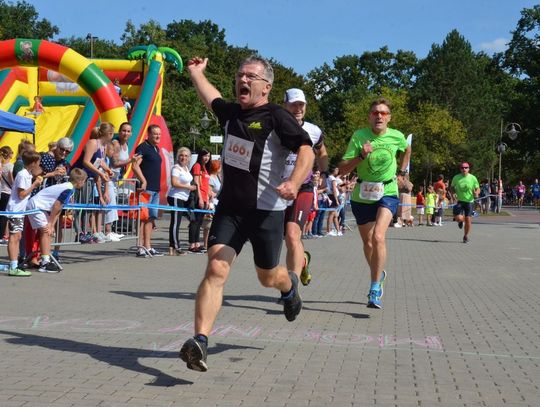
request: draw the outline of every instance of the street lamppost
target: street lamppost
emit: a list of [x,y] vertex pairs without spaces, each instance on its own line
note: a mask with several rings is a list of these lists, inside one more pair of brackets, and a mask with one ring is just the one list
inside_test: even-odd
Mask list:
[[192,153],[196,152],[195,151],[196,138],[201,136],[199,135],[201,135],[197,127],[194,126],[190,127],[189,135],[190,134],[193,138],[193,146]]
[[96,36],[92,36],[91,32],[90,34],[89,32],[86,37],[86,40],[90,42],[90,58],[93,59],[93,49],[94,41],[98,39],[98,37]]
[[206,130],[207,129],[208,129],[212,121],[208,116],[206,111],[205,111],[203,116],[200,121],[201,127]]
[[499,154],[499,163],[498,180],[500,183],[502,172],[502,154],[506,151],[507,147],[506,143],[502,142],[503,133],[506,133],[512,141],[516,140],[518,136],[521,131],[521,126],[517,123],[512,122],[507,124],[505,128],[502,119],[501,121],[500,141],[497,147],[497,151]]

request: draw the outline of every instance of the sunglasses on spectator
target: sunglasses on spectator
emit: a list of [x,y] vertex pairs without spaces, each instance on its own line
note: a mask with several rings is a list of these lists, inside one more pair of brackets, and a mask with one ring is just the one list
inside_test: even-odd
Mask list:
[[69,149],[67,149],[59,147],[58,148],[59,151],[67,154],[71,153],[71,150]]
[[459,168],[463,169],[469,169],[469,167],[465,166],[463,166]]
[[384,111],[372,111],[370,112],[371,116],[376,117],[379,115],[381,115],[383,117],[389,116],[390,112]]

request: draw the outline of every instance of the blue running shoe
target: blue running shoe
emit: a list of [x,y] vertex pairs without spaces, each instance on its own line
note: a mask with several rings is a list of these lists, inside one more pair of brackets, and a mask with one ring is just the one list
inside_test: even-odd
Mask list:
[[370,308],[381,309],[382,307],[381,297],[382,295],[382,290],[371,290],[368,295],[368,302],[367,307]]
[[383,270],[382,273],[380,281],[380,297],[382,298],[384,290],[384,285],[387,274],[386,270]]

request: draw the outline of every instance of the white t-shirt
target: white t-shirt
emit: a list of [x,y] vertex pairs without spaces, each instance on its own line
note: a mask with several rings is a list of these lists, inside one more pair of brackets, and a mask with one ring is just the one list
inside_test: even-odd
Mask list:
[[[193,177],[187,168],[183,168],[179,165],[175,164],[171,171],[171,178],[176,177],[181,184],[191,184]],[[171,188],[168,193],[168,196],[174,198],[179,199],[183,201],[187,201],[190,191],[186,188],[176,188],[171,186]]]
[[[32,176],[25,167],[18,172],[13,184],[12,193],[7,204],[6,211],[11,212],[25,212],[27,203],[30,198],[30,194],[25,197],[26,198],[21,199],[19,195],[19,189],[27,190],[32,184]],[[22,214],[9,216],[19,218],[26,216]]]
[[74,191],[74,186],[70,181],[63,183],[50,186],[43,189],[37,194],[31,198],[27,205],[27,209],[40,209],[46,211],[51,211],[56,201],[60,201],[64,205],[68,203]]
[[218,203],[218,199],[217,197],[221,189],[221,181],[218,176],[215,174],[209,177],[209,185],[214,193],[216,194],[214,198],[213,197],[213,202],[214,208],[216,207]]
[[336,186],[339,193],[339,187],[343,182],[340,178],[333,175],[329,175],[326,180],[327,184],[327,193],[330,195],[334,195],[333,182],[334,181],[336,182]]

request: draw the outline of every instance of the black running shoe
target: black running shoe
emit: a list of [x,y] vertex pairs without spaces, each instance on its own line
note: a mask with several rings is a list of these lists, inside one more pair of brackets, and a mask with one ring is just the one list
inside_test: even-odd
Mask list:
[[460,230],[461,229],[463,228],[463,222],[458,222],[458,226]]
[[291,272],[288,273],[292,283],[292,288],[294,291],[294,295],[290,298],[285,298],[282,296],[281,298],[283,302],[285,318],[289,321],[295,321],[296,317],[300,312],[302,308],[302,301],[298,289],[298,278],[295,273]]
[[188,369],[203,372],[205,372],[209,369],[206,363],[207,357],[207,345],[199,341],[195,338],[189,338],[183,345],[180,351],[179,356],[186,364]]
[[463,243],[468,243],[469,241],[468,237],[466,236],[464,236],[463,239]]

